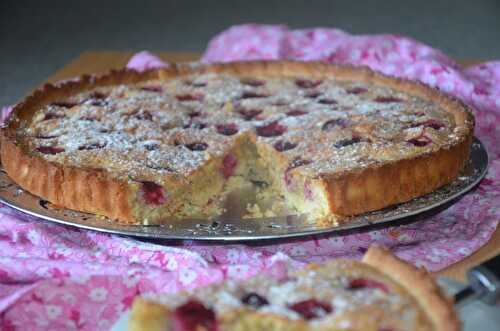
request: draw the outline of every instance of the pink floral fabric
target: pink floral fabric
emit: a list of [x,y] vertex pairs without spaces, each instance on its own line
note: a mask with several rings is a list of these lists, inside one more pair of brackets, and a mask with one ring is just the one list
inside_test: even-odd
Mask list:
[[[500,193],[500,147],[497,142],[500,138],[500,62],[490,62],[466,68],[461,67],[441,52],[406,37],[391,35],[353,36],[341,30],[320,28],[290,31],[286,26],[243,25],[230,28],[212,39],[203,58],[204,62],[284,58],[364,65],[387,74],[421,81],[463,100],[475,108],[477,122],[476,135],[485,143],[491,158],[490,171],[479,187],[465,196],[450,208],[424,221],[404,226],[344,236],[295,240],[284,243],[264,243],[248,245],[218,245],[193,242],[159,245],[128,238],[82,230],[48,223],[18,213],[5,206],[0,206],[0,330],[108,330],[121,313],[128,308],[136,295],[148,292],[174,292],[221,281],[227,278],[245,278],[260,272],[281,273],[287,267],[301,267],[304,263],[341,257],[359,258],[369,245],[376,242],[389,247],[403,259],[432,271],[439,270],[466,257],[485,244],[495,230],[500,217],[499,197]],[[151,53],[143,52],[131,58],[128,67],[140,70],[167,65]],[[4,120],[10,109],[5,107],[1,115]]]

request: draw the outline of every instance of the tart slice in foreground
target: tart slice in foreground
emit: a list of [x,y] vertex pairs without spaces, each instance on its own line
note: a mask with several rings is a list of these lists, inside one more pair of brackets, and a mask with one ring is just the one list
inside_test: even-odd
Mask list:
[[431,277],[425,272],[402,261],[383,248],[372,246],[360,262],[349,260],[335,260],[323,265],[312,264],[302,270],[294,271],[279,277],[258,277],[242,282],[228,280],[222,284],[198,289],[193,292],[136,299],[133,304],[128,331],[193,331],[264,330],[268,331],[283,330],[361,330],[365,331],[444,330],[460,330],[460,324],[451,302],[442,293]]

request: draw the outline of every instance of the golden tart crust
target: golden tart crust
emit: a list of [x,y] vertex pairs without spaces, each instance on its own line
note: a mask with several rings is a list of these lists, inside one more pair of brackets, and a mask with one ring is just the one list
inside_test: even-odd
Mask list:
[[[202,178],[211,177],[201,168],[218,169],[228,163],[227,157],[247,141],[255,145],[266,164],[280,189],[286,191],[291,181],[304,192],[293,197],[305,203],[305,212],[313,213],[318,208],[318,221],[330,221],[333,214],[337,223],[348,221],[346,217],[407,201],[430,192],[456,179],[468,157],[473,134],[474,118],[466,105],[422,84],[385,76],[367,69],[313,62],[267,61],[204,65],[171,65],[167,68],[140,73],[128,70],[114,71],[102,76],[83,76],[76,80],[55,85],[47,84],[16,106],[6,128],[2,130],[1,161],[9,176],[25,189],[59,206],[102,215],[125,223],[148,223],[153,207],[138,211],[142,196],[141,185],[158,182],[165,188],[183,192],[178,201],[165,199],[153,192],[153,199],[165,204],[155,219],[172,216],[182,208],[182,199],[193,194],[186,188]],[[125,95],[124,102],[115,104],[116,112],[133,120],[119,121],[123,125],[114,131],[136,137],[146,131],[160,143],[162,155],[176,154],[170,158],[160,159],[161,165],[143,167],[140,162],[157,162],[143,143],[142,149],[112,150],[105,155],[116,153],[120,163],[101,156],[97,150],[109,142],[89,142],[70,153],[42,149],[52,137],[42,136],[45,130],[56,127],[60,117],[80,117],[70,125],[83,121],[96,121],[87,114],[105,118],[110,112],[96,100],[102,92],[110,93],[112,101]],[[141,96],[156,92],[157,84],[173,93],[164,100],[147,96],[148,107],[157,107],[152,111],[144,111]],[[206,110],[211,114],[202,128],[193,129],[191,120]],[[210,91],[205,82],[196,82],[198,78],[213,79],[223,90]],[[204,184],[214,188],[215,196],[223,184],[216,181]],[[87,130],[87,126],[73,128],[73,133]],[[192,150],[182,149],[182,153],[173,147],[180,144]],[[115,126],[118,120],[110,117],[106,123]],[[131,100],[140,104],[134,108],[126,103]],[[122,135],[110,142],[116,145]],[[273,100],[269,91],[278,93]],[[262,84],[260,80],[269,81],[268,86]],[[414,125],[419,118],[426,121]],[[316,208],[314,199],[321,201]],[[68,147],[74,142],[67,139]],[[140,123],[130,126],[134,120]],[[152,123],[163,127],[151,127]]]
[[229,280],[224,283],[174,295],[154,295],[136,298],[133,303],[128,329],[134,331],[179,330],[173,325],[182,323],[182,311],[188,306],[197,308],[201,311],[191,311],[192,316],[198,316],[198,323],[204,323],[208,330],[239,330],[251,331],[258,330],[351,330],[450,331],[460,330],[460,323],[454,310],[452,301],[444,295],[431,277],[424,270],[418,269],[397,258],[384,248],[371,246],[361,262],[349,260],[334,260],[323,265],[311,264],[302,270],[289,272],[286,276],[278,278],[260,276],[241,282]]

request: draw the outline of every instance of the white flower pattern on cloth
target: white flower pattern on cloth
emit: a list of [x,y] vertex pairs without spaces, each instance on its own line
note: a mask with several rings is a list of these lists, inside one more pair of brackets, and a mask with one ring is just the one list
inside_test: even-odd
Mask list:
[[61,315],[62,310],[60,306],[52,305],[48,305],[45,307],[46,311],[47,317],[52,320],[55,319]]
[[90,297],[93,301],[100,302],[106,300],[108,292],[108,290],[104,288],[100,287],[102,288],[96,288],[91,290],[89,295]]
[[[408,38],[389,35],[353,36],[337,29],[318,29],[290,30],[285,26],[244,25],[233,27],[212,40],[203,58],[203,62],[284,58],[364,65],[392,75],[418,80],[444,90],[476,107],[476,134],[485,144],[491,157],[490,172],[478,188],[468,194],[450,208],[422,222],[382,230],[336,237],[300,240],[284,243],[249,247],[242,245],[221,246],[188,242],[172,247],[161,246],[126,238],[40,222],[0,205],[0,306],[5,307],[0,313],[0,330],[28,329],[33,330],[106,330],[131,303],[136,295],[147,293],[174,292],[221,281],[226,278],[244,278],[260,273],[283,274],[287,266],[299,267],[308,262],[318,262],[338,257],[359,258],[371,243],[376,242],[392,248],[395,253],[406,260],[430,270],[439,270],[471,254],[487,242],[500,220],[500,144],[500,61],[486,63],[464,69],[440,52]],[[128,65],[140,71],[165,64],[151,53],[142,52],[135,56]],[[0,118],[6,119],[10,109],[4,109]]]

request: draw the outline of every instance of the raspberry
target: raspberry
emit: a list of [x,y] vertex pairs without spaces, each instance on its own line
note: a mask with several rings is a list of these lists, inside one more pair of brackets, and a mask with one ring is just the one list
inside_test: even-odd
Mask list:
[[421,136],[421,137],[411,139],[407,141],[409,143],[415,146],[420,147],[424,147],[430,144],[432,141],[431,139],[425,136]]
[[105,147],[107,145],[104,143],[93,143],[95,144],[85,145],[78,147],[78,150],[90,150],[101,149]]
[[52,106],[56,106],[64,108],[71,108],[77,105],[79,103],[67,101],[57,101],[59,102],[55,102],[51,103]]
[[238,127],[237,125],[233,123],[228,123],[230,124],[222,124],[216,125],[216,129],[218,133],[223,135],[230,136],[236,134],[238,131]]
[[261,109],[243,109],[238,111],[238,113],[241,114],[241,115],[245,121],[250,121],[263,112],[263,110]]
[[318,103],[328,105],[336,104],[338,103],[335,99],[327,98],[323,98],[325,99],[320,99],[318,102]]
[[162,186],[150,181],[143,181],[141,189],[142,196],[146,203],[152,205],[159,205],[163,204],[167,201],[165,189]]
[[344,147],[358,143],[362,141],[359,137],[354,137],[350,139],[343,139],[336,142],[335,142],[334,146],[337,148],[341,148]]
[[227,179],[233,175],[234,175],[235,170],[238,163],[238,161],[236,157],[232,154],[227,154],[224,158],[222,162],[222,167],[221,171],[224,178]]
[[242,83],[242,84],[254,87],[257,87],[265,85],[265,81],[256,79],[246,78],[244,78],[239,81]]
[[333,119],[328,121],[323,124],[322,129],[324,131],[329,131],[335,128],[336,127],[344,128],[347,126],[348,122],[348,120],[340,118],[338,119]]
[[348,289],[351,290],[356,290],[369,288],[370,289],[379,289],[387,293],[389,292],[387,286],[383,284],[380,282],[374,280],[363,278],[355,278],[355,279],[350,280]]
[[290,150],[296,147],[297,145],[298,144],[287,141],[279,140],[281,141],[278,141],[273,145],[275,149],[276,150],[280,152]]
[[323,82],[320,80],[315,80],[297,79],[295,82],[295,83],[298,87],[306,89],[313,88],[314,88],[320,85]]
[[58,113],[52,113],[48,112],[50,113],[46,113],[43,119],[43,121],[49,120],[56,119],[64,118],[65,116],[64,114]]
[[200,94],[184,94],[180,95],[176,95],[176,98],[177,100],[182,102],[187,101],[201,101],[204,99],[204,95]]
[[438,120],[433,119],[429,119],[429,120],[419,123],[415,123],[409,126],[411,127],[415,127],[422,126],[431,128],[435,130],[439,130],[444,127],[445,127],[445,124]]
[[191,300],[175,309],[173,315],[173,331],[197,331],[201,330],[206,331],[218,331],[218,326],[215,314],[213,310],[205,307],[203,304],[195,300]]
[[368,90],[366,88],[360,87],[355,87],[353,88],[347,89],[346,92],[350,94],[359,94],[366,93]]
[[60,147],[46,146],[42,146],[35,149],[39,152],[44,154],[48,154],[52,155],[60,153],[65,151],[65,149]]
[[151,85],[149,86],[145,86],[141,87],[141,90],[151,92],[161,93],[163,90],[162,86],[158,85]]
[[384,103],[396,103],[403,102],[404,100],[400,98],[389,96],[387,97],[379,96],[374,99],[375,102]]
[[243,94],[241,96],[242,99],[257,98],[264,98],[268,97],[268,95],[254,92],[243,92]]
[[307,112],[303,110],[299,109],[295,109],[297,110],[292,110],[286,113],[286,115],[291,116],[301,116],[307,114]]
[[308,300],[302,301],[289,306],[290,309],[300,314],[304,319],[309,320],[322,317],[332,312],[332,308],[331,305],[325,302],[318,301],[314,299],[310,299]]
[[299,157],[295,159],[290,163],[290,164],[287,169],[287,171],[288,171],[295,168],[312,163],[312,161],[310,160],[304,160]]
[[248,305],[256,309],[262,306],[267,305],[269,304],[268,300],[265,298],[257,294],[252,292],[247,294],[243,297],[242,296],[241,301],[246,305]]
[[196,143],[186,144],[185,146],[192,151],[203,151],[207,149],[208,147],[209,146],[205,143],[199,142],[194,142]]
[[259,127],[256,128],[257,135],[264,137],[270,137],[279,136],[286,132],[287,128],[276,121],[275,121],[266,125]]

